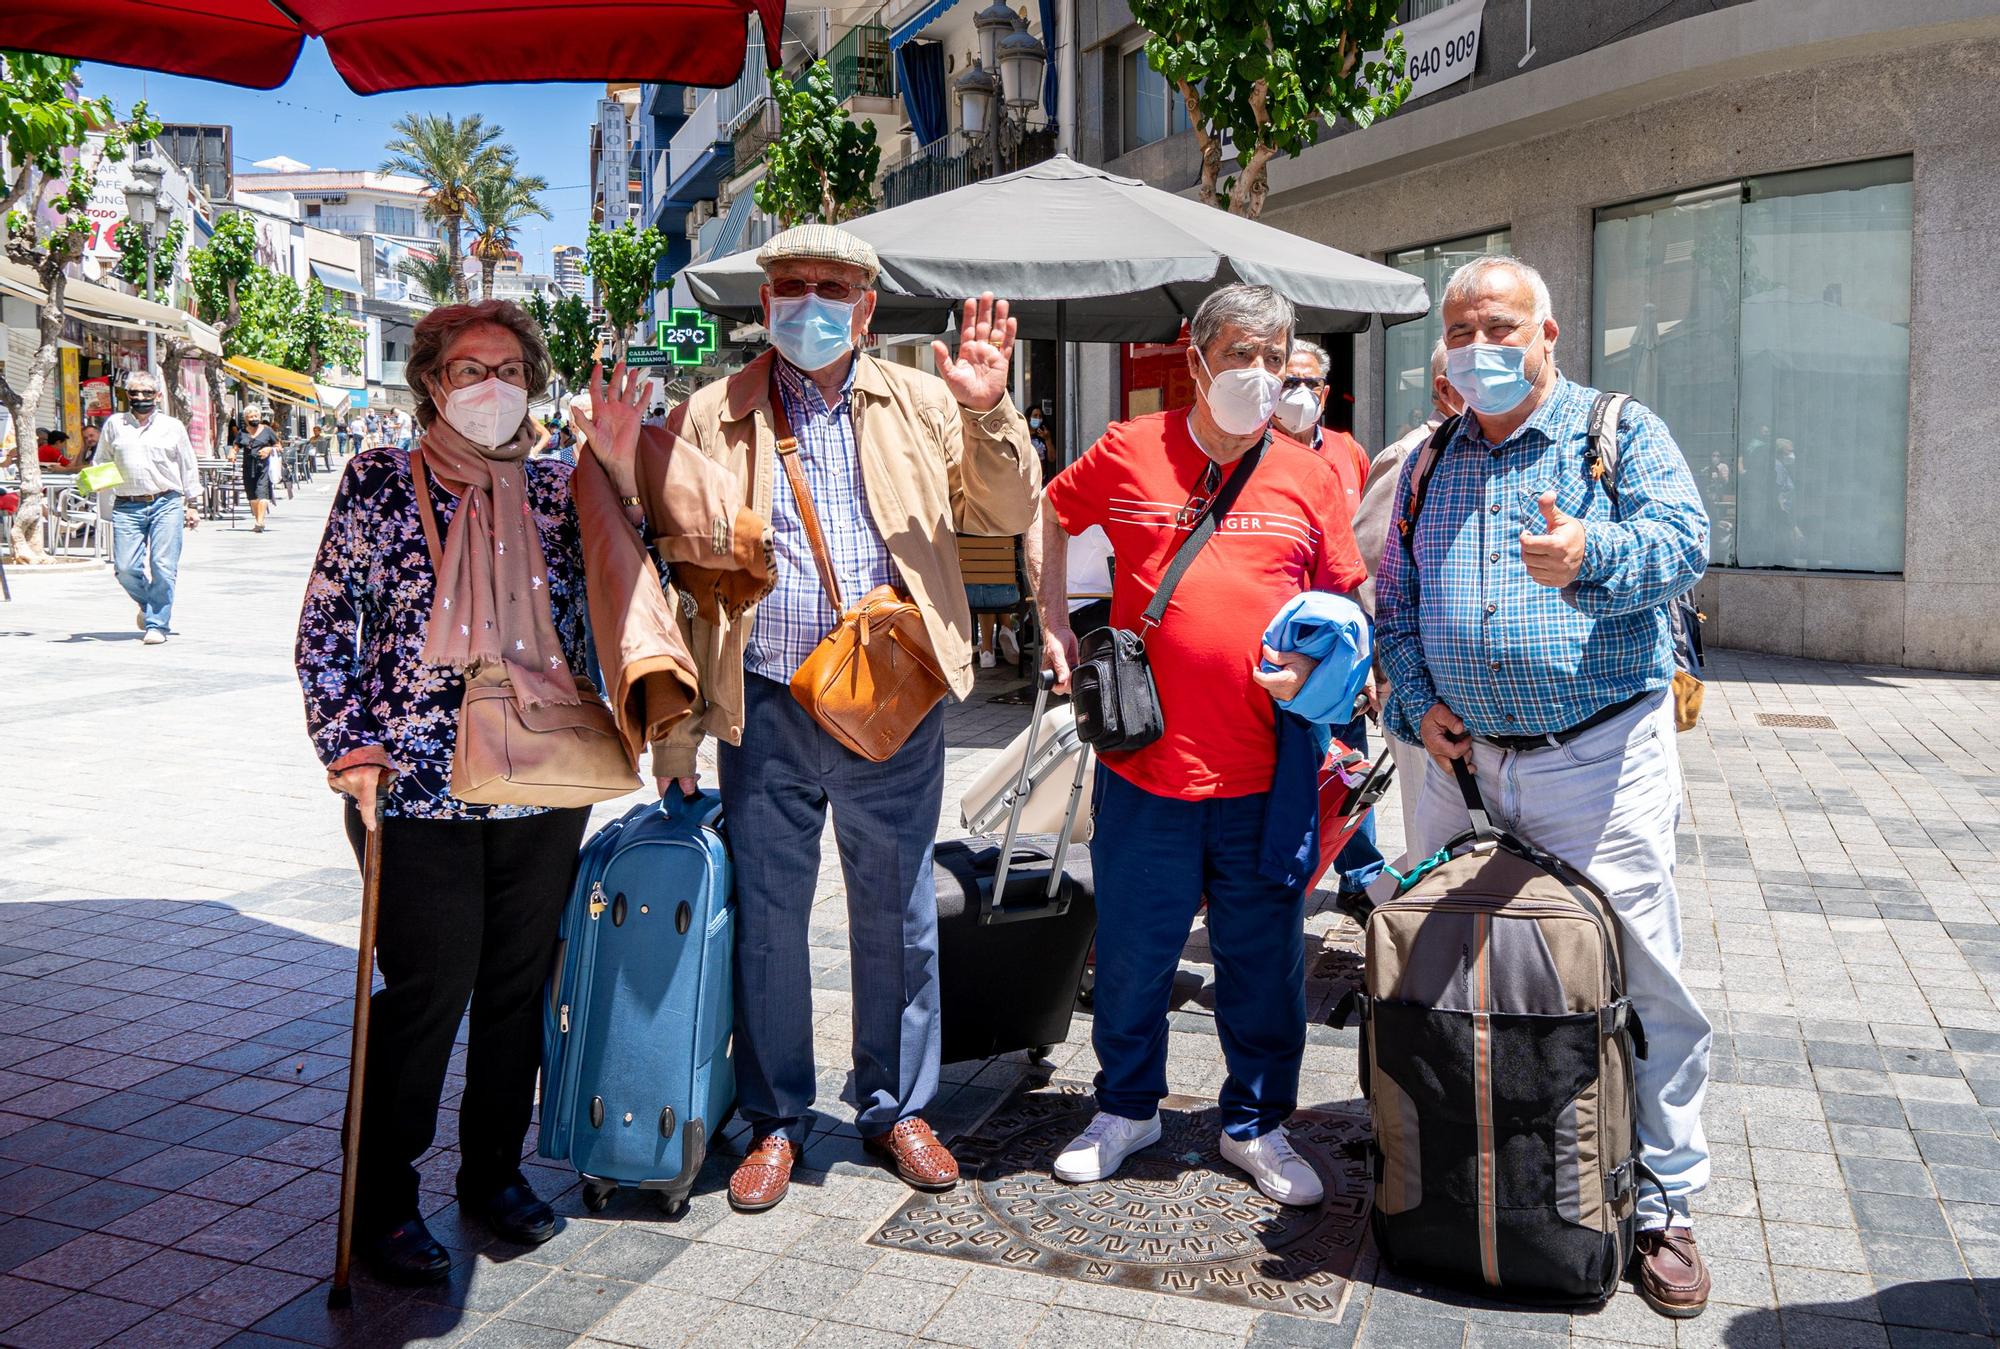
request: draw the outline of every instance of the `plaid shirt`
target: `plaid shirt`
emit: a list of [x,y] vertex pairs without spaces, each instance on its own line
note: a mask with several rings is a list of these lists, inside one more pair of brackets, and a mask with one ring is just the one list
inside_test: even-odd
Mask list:
[[[835,404],[829,406],[812,380],[781,358],[774,361],[779,392],[799,446],[799,458],[832,560],[843,603],[852,605],[877,586],[900,583],[894,564],[870,513],[860,467],[852,417],[853,361]],[[786,684],[839,619],[827,600],[787,473],[780,464],[774,475],[771,512],[776,560],[775,588],[759,605],[745,653],[746,671]]]
[[[1477,735],[1532,734],[1562,730],[1623,699],[1668,685],[1674,669],[1666,601],[1691,589],[1706,568],[1709,522],[1688,466],[1664,423],[1648,409],[1629,403],[1621,422],[1616,513],[1602,485],[1589,479],[1583,458],[1594,391],[1559,377],[1549,396],[1524,425],[1498,447],[1487,443],[1474,416],[1467,414],[1435,463],[1414,535],[1414,561],[1399,535],[1421,447],[1409,454],[1397,485],[1394,514],[1377,579],[1377,649],[1394,690],[1385,727],[1410,742],[1420,742],[1417,725],[1435,702],[1442,701]],[[1536,498],[1552,486],[1560,511],[1587,524],[1584,557],[1576,581],[1559,591],[1533,581],[1521,560],[1520,534],[1545,530]]]

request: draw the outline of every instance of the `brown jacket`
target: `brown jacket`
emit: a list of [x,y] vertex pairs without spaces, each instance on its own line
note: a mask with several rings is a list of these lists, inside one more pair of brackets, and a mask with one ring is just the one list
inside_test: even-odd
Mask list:
[[[972,622],[959,565],[955,534],[1011,536],[1030,528],[1040,487],[1040,468],[1025,419],[1007,398],[986,414],[963,413],[942,379],[861,353],[852,387],[852,409],[860,467],[873,520],[924,620],[940,664],[958,697],[972,690]],[[673,452],[665,455],[657,442],[641,442],[638,479],[652,519],[650,490],[666,463],[690,447],[728,469],[739,485],[738,505],[768,519],[777,468],[769,404],[773,355],[767,352],[734,377],[705,386],[668,416]],[[745,647],[757,613],[753,603],[739,612],[681,612],[697,671],[702,709],[655,742],[654,767],[657,776],[692,776],[701,739],[710,733],[732,744],[741,743]]]
[[[588,451],[580,454],[570,481],[584,550],[587,610],[606,695],[635,769],[644,744],[659,739],[694,712],[699,694],[694,660],[649,550],[624,515],[612,484]],[[653,548],[671,568],[680,603],[716,615],[741,611],[773,588],[772,530],[763,518],[735,505],[741,495],[734,477],[720,465],[695,453],[673,455],[666,431],[642,427],[639,440],[656,472],[641,489],[648,522],[668,522],[652,539]]]

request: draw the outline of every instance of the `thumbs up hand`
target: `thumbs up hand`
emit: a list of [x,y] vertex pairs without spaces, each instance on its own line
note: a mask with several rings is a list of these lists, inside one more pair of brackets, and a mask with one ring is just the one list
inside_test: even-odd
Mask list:
[[1521,535],[1521,554],[1524,565],[1532,578],[1540,584],[1554,588],[1561,588],[1576,580],[1584,558],[1586,529],[1585,524],[1564,514],[1556,505],[1556,493],[1546,489],[1537,501],[1546,531],[1538,534],[1525,529]]

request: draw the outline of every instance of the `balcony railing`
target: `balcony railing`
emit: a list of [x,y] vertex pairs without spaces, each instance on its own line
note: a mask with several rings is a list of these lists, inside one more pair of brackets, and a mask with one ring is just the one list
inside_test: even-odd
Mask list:
[[1057,128],[1053,123],[1035,122],[1019,128],[1019,134],[1000,150],[996,168],[994,150],[986,140],[971,141],[958,129],[887,166],[880,179],[883,209],[903,205],[1051,159],[1057,151]]
[[406,386],[406,361],[385,361],[380,364],[381,376],[381,383],[387,386]]
[[686,122],[673,136],[669,150],[668,186],[679,181],[718,139],[720,127],[717,111],[717,93],[712,91],[703,96]]
[[865,24],[855,26],[834,45],[827,57],[837,100],[844,101],[855,96],[894,97],[895,88],[888,30],[878,25]]

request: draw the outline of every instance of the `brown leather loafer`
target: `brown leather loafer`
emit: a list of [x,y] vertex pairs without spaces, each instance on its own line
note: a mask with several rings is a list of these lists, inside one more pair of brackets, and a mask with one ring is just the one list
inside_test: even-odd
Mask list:
[[787,1194],[793,1167],[803,1158],[798,1144],[781,1134],[774,1133],[757,1140],[732,1174],[729,1185],[729,1197],[732,1207],[740,1212],[750,1213],[766,1211],[776,1206]]
[[887,1159],[904,1182],[921,1191],[940,1192],[954,1188],[959,1181],[959,1168],[951,1152],[938,1140],[928,1124],[919,1117],[913,1116],[901,1121],[889,1132],[865,1139],[864,1146],[870,1152]]
[[1658,1312],[1670,1318],[1690,1318],[1698,1315],[1705,1309],[1711,1290],[1710,1276],[1690,1228],[1676,1227],[1638,1233],[1634,1258],[1637,1288],[1643,1298]]

